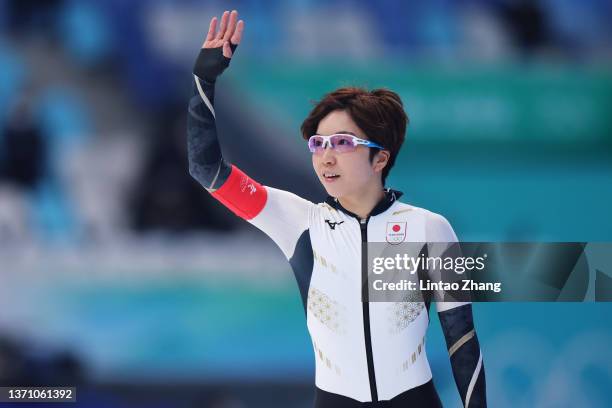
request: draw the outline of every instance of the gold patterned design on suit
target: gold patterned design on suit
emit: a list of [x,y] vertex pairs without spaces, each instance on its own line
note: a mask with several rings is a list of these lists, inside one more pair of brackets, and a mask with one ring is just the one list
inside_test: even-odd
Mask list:
[[391,334],[397,334],[409,326],[419,315],[424,308],[424,302],[394,302],[388,308],[388,314],[389,330]]
[[335,274],[338,274],[338,268],[328,260],[326,258],[319,254],[313,249],[313,257],[315,262],[319,265]]
[[324,366],[333,371],[338,375],[340,376],[341,374],[341,370],[339,366],[334,363],[329,358],[317,345],[314,341],[313,343],[315,352],[316,359],[317,358],[322,362]]
[[423,337],[421,341],[416,348],[410,355],[410,357],[401,364],[400,371],[404,371],[408,370],[411,366],[411,365],[415,363],[418,357],[424,352],[425,346],[425,337]]
[[344,334],[345,330],[344,317],[345,316],[343,308],[337,302],[333,300],[327,295],[315,288],[311,286],[308,295],[307,307],[313,317],[337,334]]

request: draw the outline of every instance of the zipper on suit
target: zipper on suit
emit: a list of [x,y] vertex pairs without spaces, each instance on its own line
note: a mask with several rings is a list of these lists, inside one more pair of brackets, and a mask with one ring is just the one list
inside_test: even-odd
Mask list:
[[372,346],[371,339],[370,316],[369,311],[368,277],[367,258],[367,244],[368,240],[367,235],[367,226],[370,216],[359,220],[361,232],[362,246],[362,305],[365,343],[368,373],[372,401],[377,403],[378,399],[374,367]]

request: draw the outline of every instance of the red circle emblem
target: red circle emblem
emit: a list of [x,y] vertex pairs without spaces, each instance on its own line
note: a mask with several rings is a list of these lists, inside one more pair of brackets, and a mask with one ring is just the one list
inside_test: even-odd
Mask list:
[[400,227],[400,226],[396,224],[396,226],[395,224],[392,228],[392,230],[395,232],[399,232],[401,228]]

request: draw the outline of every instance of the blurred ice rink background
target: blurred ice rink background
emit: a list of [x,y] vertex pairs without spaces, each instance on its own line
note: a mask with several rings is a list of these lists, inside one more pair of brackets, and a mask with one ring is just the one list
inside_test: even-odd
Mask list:
[[[265,185],[288,189],[312,200],[324,199],[298,128],[314,100],[341,85],[385,86],[400,93],[411,121],[405,145],[387,184],[405,192],[406,201],[446,215],[463,241],[612,241],[612,2],[605,0],[322,1],[0,0],[0,385],[78,385],[80,407],[309,407],[312,401],[313,357],[296,284],[280,251],[259,232],[216,203],[187,175],[185,111],[191,92],[191,68],[212,16],[236,7],[246,24],[245,36],[230,67],[217,85],[217,119],[225,155]],[[494,407],[612,407],[612,329],[609,303],[585,304],[476,304],[474,310],[486,368],[489,399]],[[446,406],[460,406],[439,324],[434,312],[427,347],[436,385]]]

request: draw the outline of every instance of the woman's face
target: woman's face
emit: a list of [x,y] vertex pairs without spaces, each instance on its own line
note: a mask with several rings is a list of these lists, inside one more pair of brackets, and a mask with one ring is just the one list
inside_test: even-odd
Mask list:
[[[312,154],[313,167],[319,179],[330,196],[340,198],[353,195],[357,195],[371,187],[371,183],[380,183],[382,171],[387,160],[382,163],[376,158],[370,164],[369,155],[369,148],[359,145],[352,152],[338,153],[328,146],[320,154]],[[320,135],[329,135],[339,133],[349,133],[363,139],[367,139],[366,135],[355,123],[347,112],[343,110],[336,110],[331,112],[320,121],[316,133]],[[326,177],[331,173],[336,177]]]

